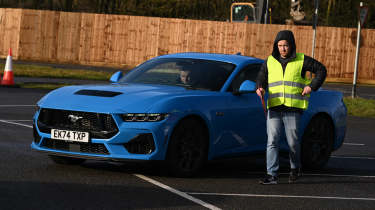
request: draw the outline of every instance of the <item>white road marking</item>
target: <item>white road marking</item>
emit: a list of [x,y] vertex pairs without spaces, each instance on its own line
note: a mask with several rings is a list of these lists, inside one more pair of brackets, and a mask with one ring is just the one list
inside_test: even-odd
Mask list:
[[0,107],[35,107],[38,105],[0,105]]
[[[371,176],[359,175],[349,175],[351,174],[346,175],[342,174],[343,175],[337,174],[307,174],[303,173],[303,176],[323,176],[338,177],[345,177],[360,178],[375,178],[375,176]],[[286,172],[285,174],[287,174]]]
[[336,158],[351,159],[362,159],[371,160],[375,160],[375,157],[354,157],[340,156],[331,156],[331,158]]
[[[375,176],[358,175],[354,174],[316,174],[302,173],[303,176],[323,176],[340,177],[344,177],[361,178],[375,178]],[[248,174],[257,175],[264,175],[264,172],[248,172]],[[289,173],[278,173],[281,175],[289,175]]]
[[[221,209],[215,206],[205,202],[199,199],[193,197],[183,192],[177,190],[154,180],[143,175],[138,174],[134,174],[135,176],[148,182],[158,186],[169,191],[178,195],[182,197],[192,201],[209,209],[216,210],[221,210]],[[14,122],[6,120],[0,120],[0,122],[11,124],[32,128],[32,126]]]
[[[230,196],[253,197],[259,197],[282,198],[300,198],[321,199],[325,199],[348,200],[358,200],[371,201],[375,201],[375,198],[345,197],[321,196],[305,196],[283,195],[273,195],[251,194],[239,194],[217,193],[208,193],[186,192],[182,192],[175,189],[143,175],[137,174],[133,175],[137,177],[162,188],[178,195],[189,200],[205,207],[209,209],[220,210],[220,208],[193,197],[188,194],[195,195],[207,195],[226,196]],[[305,176],[323,176],[346,177],[370,178],[375,178],[375,176],[370,176],[348,175],[324,174],[302,174]],[[29,120],[0,120],[0,122],[17,125],[25,127],[32,128],[32,126],[24,124],[13,122],[16,121],[31,121]],[[330,156],[334,158],[369,159],[375,159],[371,157],[350,157],[334,156]],[[287,172],[283,174],[288,174]]]
[[29,128],[34,128],[32,126],[24,124],[19,123],[6,120],[0,120],[0,122],[6,123],[9,124],[17,125]]
[[343,143],[344,145],[357,146],[365,146],[365,144],[355,143]]
[[354,200],[371,201],[375,201],[375,198],[370,198],[350,197],[344,197],[324,196],[306,196],[286,195],[275,195],[255,194],[240,194],[220,193],[207,193],[191,192],[187,192],[187,194],[198,195],[204,195],[223,196],[231,196],[250,197],[256,197],[283,198],[298,198],[317,199],[326,199],[345,200]]
[[209,209],[217,210],[221,209],[217,207],[203,201],[199,199],[195,198],[191,196],[186,193],[182,192],[170,187],[159,182],[143,175],[137,174],[133,174],[137,177],[155,185],[178,195],[189,200],[205,207]]
[[4,121],[11,122],[31,122],[34,120],[6,120]]
[[[302,173],[303,176],[318,176],[335,177],[343,177],[360,178],[375,178],[375,176],[360,175],[346,174],[315,174],[306,173]],[[247,174],[258,175],[264,175],[264,172],[250,172]],[[281,175],[289,175],[289,173],[278,173]]]

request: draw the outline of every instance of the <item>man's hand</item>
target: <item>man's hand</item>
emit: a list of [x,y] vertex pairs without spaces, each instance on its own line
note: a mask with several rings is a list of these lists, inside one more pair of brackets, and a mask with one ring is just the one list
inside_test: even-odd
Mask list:
[[305,86],[303,90],[302,95],[306,95],[311,93],[312,91],[311,87],[309,86]]
[[265,92],[263,88],[258,88],[256,91],[257,95],[261,98],[262,98]]

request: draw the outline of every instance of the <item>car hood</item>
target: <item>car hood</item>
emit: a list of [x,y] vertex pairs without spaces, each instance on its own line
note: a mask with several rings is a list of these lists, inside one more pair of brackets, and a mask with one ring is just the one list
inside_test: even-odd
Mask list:
[[38,102],[38,105],[44,108],[62,109],[92,112],[111,113],[140,113],[149,111],[153,105],[160,103],[162,101],[167,101],[172,98],[191,95],[202,95],[202,92],[210,92],[208,91],[204,91],[188,90],[183,87],[160,85],[127,84],[126,84],[110,84],[106,85],[92,85],[70,86],[60,88],[49,93]]

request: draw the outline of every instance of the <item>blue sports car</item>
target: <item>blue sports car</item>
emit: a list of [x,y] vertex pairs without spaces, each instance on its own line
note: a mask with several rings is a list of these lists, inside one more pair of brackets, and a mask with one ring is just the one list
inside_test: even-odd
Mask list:
[[[53,161],[64,164],[79,164],[88,159],[115,161],[144,160],[164,160],[173,174],[179,176],[191,176],[201,168],[207,160],[224,157],[232,157],[264,152],[266,148],[266,120],[261,101],[255,92],[255,80],[263,60],[246,56],[202,53],[180,53],[155,57],[136,67],[124,76],[120,71],[111,76],[111,84],[97,85],[67,86],[50,92],[38,102],[38,108],[33,119],[34,127],[33,131],[34,137],[31,147],[37,151],[46,152]],[[300,127],[301,131],[302,159],[304,167],[317,168],[323,167],[328,160],[331,153],[342,145],[346,129],[346,109],[340,92],[321,90],[311,93],[310,106],[304,113]],[[281,149],[287,152],[288,148],[285,139],[281,144]]]

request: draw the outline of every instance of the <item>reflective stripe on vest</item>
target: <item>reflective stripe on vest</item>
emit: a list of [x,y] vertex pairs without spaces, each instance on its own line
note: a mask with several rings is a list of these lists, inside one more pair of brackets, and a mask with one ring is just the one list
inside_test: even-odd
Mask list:
[[288,63],[284,73],[280,63],[273,56],[269,56],[267,62],[268,73],[268,77],[269,97],[267,102],[268,108],[280,105],[284,105],[290,107],[305,109],[308,107],[309,95],[302,96],[303,88],[311,82],[310,80],[301,77],[302,70],[304,58],[304,54],[296,53],[296,58],[289,62]]
[[309,96],[308,95],[304,95],[304,96],[300,94],[289,94],[283,93],[285,94],[281,93],[273,93],[275,94],[270,94],[269,97],[269,99],[281,97],[291,98],[292,99],[307,100],[307,101],[309,100]]

